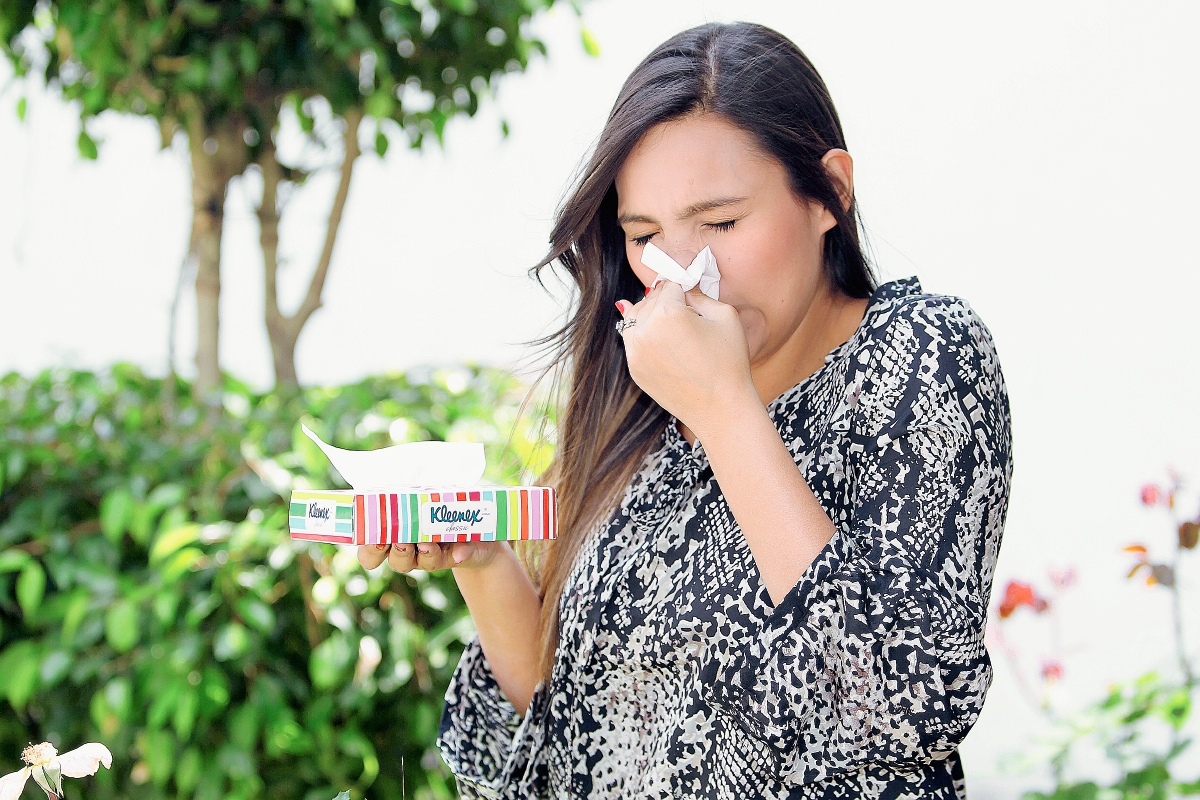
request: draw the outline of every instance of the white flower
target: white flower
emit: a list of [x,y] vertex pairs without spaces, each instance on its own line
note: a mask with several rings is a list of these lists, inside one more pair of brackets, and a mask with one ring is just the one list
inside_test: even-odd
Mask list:
[[50,743],[36,745],[31,745],[23,751],[22,758],[28,766],[18,771],[0,778],[0,800],[18,800],[30,775],[50,797],[61,797],[63,793],[61,785],[61,777],[82,777],[94,775],[102,762],[106,769],[111,767],[112,757],[107,747],[99,743],[88,743],[60,756]]

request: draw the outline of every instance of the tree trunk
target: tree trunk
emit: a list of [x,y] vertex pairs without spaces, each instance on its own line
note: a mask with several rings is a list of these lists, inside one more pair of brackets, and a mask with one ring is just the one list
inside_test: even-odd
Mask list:
[[298,386],[295,358],[296,342],[306,322],[322,304],[321,298],[351,181],[354,164],[359,155],[358,132],[362,117],[361,111],[352,108],[345,116],[344,150],[339,183],[329,217],[324,245],[304,299],[295,314],[287,317],[281,312],[278,301],[278,233],[280,214],[277,202],[278,187],[283,178],[283,171],[277,160],[273,145],[265,142],[258,162],[262,170],[264,184],[262,200],[258,210],[260,225],[260,246],[263,254],[264,274],[265,322],[271,347],[277,388]]
[[196,398],[208,400],[223,385],[219,361],[219,331],[220,267],[224,206],[228,185],[232,178],[242,173],[247,165],[247,151],[241,135],[245,122],[240,116],[227,117],[216,126],[205,124],[197,110],[186,120],[192,173],[193,217],[191,239],[191,256],[196,262],[197,344],[196,356],[197,376],[192,392]]
[[205,398],[220,387],[222,382],[219,363],[219,329],[220,255],[226,182],[222,177],[213,157],[204,151],[204,142],[191,139],[190,144],[192,171],[193,225],[192,243],[196,265],[195,289],[197,314],[196,377],[194,391],[196,398]]

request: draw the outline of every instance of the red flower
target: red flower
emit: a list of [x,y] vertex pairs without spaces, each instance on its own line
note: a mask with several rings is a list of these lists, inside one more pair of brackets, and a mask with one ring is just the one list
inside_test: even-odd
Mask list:
[[1159,502],[1160,494],[1160,490],[1158,486],[1154,484],[1148,484],[1142,487],[1141,494],[1141,499],[1144,505],[1153,506]]
[[1003,618],[1008,618],[1018,607],[1027,606],[1031,608],[1037,613],[1041,613],[1047,610],[1049,606],[1048,601],[1039,596],[1032,585],[1017,581],[1009,581],[1005,588],[1004,596],[999,609],[999,615]]
[[1055,682],[1061,679],[1063,675],[1063,666],[1058,661],[1048,661],[1043,664],[1042,671],[1042,675],[1043,679],[1049,682]]

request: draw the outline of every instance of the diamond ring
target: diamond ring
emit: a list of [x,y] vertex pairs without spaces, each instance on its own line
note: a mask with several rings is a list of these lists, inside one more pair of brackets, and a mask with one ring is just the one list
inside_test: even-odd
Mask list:
[[622,333],[627,329],[633,326],[637,322],[636,318],[624,318],[616,322],[615,328],[618,333]]

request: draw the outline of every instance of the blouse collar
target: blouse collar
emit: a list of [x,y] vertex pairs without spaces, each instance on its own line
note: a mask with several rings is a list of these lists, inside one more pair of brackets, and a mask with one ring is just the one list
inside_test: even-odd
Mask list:
[[[828,370],[829,366],[856,348],[876,326],[876,322],[893,308],[899,300],[921,294],[922,289],[917,278],[913,277],[894,280],[880,285],[871,295],[861,323],[850,338],[826,354],[822,367],[776,397],[765,407],[778,428],[794,410],[796,398]],[[663,436],[660,453],[673,462],[668,471],[671,477],[689,477],[693,483],[710,464],[699,439],[690,445],[679,431],[677,418],[671,415],[668,420]]]

